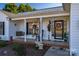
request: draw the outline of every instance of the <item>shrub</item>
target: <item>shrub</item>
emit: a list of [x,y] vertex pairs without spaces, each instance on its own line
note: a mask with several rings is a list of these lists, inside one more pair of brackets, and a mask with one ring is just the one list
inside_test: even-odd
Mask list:
[[65,31],[64,36],[64,40],[67,41],[68,39],[67,33]]
[[4,47],[8,44],[7,43],[6,41],[0,40],[0,48],[3,47]]
[[17,55],[22,56],[26,54],[25,46],[22,44],[14,43],[12,46],[12,48],[15,52],[16,50]]

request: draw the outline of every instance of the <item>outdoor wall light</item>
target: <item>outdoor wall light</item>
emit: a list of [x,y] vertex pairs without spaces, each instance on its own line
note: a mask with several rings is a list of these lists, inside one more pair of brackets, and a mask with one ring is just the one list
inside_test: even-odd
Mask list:
[[16,26],[16,22],[14,25]]

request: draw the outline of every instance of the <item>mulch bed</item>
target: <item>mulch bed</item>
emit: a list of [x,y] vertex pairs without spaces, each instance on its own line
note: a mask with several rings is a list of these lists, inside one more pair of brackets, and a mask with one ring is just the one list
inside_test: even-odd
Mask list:
[[43,56],[47,50],[48,50],[50,46],[44,45],[43,49],[41,50],[40,50],[34,46],[36,45],[32,43],[27,43],[26,46],[26,56]]
[[[35,43],[29,42],[24,43],[20,43],[16,42],[19,44],[20,44],[25,47],[24,50],[24,52],[27,52],[23,55],[26,56],[43,56],[50,47],[51,46],[47,46],[45,43],[42,50],[39,50],[39,49],[34,46],[36,46]],[[14,41],[14,43],[15,43],[15,42]]]
[[[25,42],[27,43],[21,42],[23,43],[17,42],[5,42],[7,43],[8,47],[9,45],[11,49],[13,43],[21,44],[19,45],[23,47],[22,48],[21,52],[25,53],[22,55],[19,56],[43,56],[46,52],[52,45],[46,43],[43,43],[44,45],[42,50],[40,50],[34,46],[36,46],[37,45],[33,42]],[[64,48],[68,48],[68,46],[64,45],[65,46],[61,45],[63,46],[58,45],[54,45],[52,46],[58,47],[56,46]],[[6,44],[5,45],[1,44],[3,46],[3,48]],[[23,51],[22,52],[22,50],[23,50]],[[16,51],[15,50],[15,52],[16,52]]]
[[[8,49],[8,47],[11,48],[12,50],[17,53],[17,51],[16,51],[12,48],[13,47],[13,44],[17,43],[18,44],[21,46],[21,49],[20,48],[17,48],[18,50],[21,50],[20,53],[22,52],[22,55],[14,54],[18,56],[43,56],[45,53],[49,49],[50,46],[48,46],[45,43],[43,49],[41,50],[38,49],[38,48],[35,47],[36,46],[34,42],[26,42],[25,44],[24,42],[12,42],[12,41],[7,41],[6,44],[5,44],[6,46],[3,45],[1,45],[2,47],[6,47],[6,49]],[[1,42],[4,42],[4,41],[1,41]],[[16,46],[14,46],[15,48]],[[9,46],[7,47],[7,46]],[[3,44],[4,44],[4,43]],[[5,49],[4,50],[5,50]],[[22,50],[21,49],[22,49]]]

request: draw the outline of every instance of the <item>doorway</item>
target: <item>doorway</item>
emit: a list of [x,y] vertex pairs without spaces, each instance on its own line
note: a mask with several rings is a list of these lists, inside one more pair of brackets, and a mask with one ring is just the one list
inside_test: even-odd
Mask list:
[[64,34],[64,20],[55,20],[54,23],[54,39],[59,39],[63,40]]

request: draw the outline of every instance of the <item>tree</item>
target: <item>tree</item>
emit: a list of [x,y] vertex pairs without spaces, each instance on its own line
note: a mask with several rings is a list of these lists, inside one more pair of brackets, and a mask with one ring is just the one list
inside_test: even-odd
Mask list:
[[3,10],[8,11],[13,13],[17,13],[17,8],[18,8],[15,3],[9,3],[7,4],[6,4],[4,8],[3,9]]
[[23,4],[23,3],[19,5],[19,7],[17,7],[17,5],[14,3],[10,3],[6,4],[4,8],[3,9],[3,10],[8,11],[13,13],[26,12],[31,11],[35,11],[36,9],[31,7],[30,4]]
[[33,10],[31,6],[29,5],[31,4],[27,4],[25,5],[26,11],[32,11]]
[[18,8],[18,12],[25,12],[26,11],[25,4],[21,3],[23,4],[20,4]]
[[34,11],[36,11],[36,8],[31,9]]
[[18,11],[21,12],[25,12],[32,11],[33,10],[31,6],[29,5],[31,4],[20,4],[18,8]]

